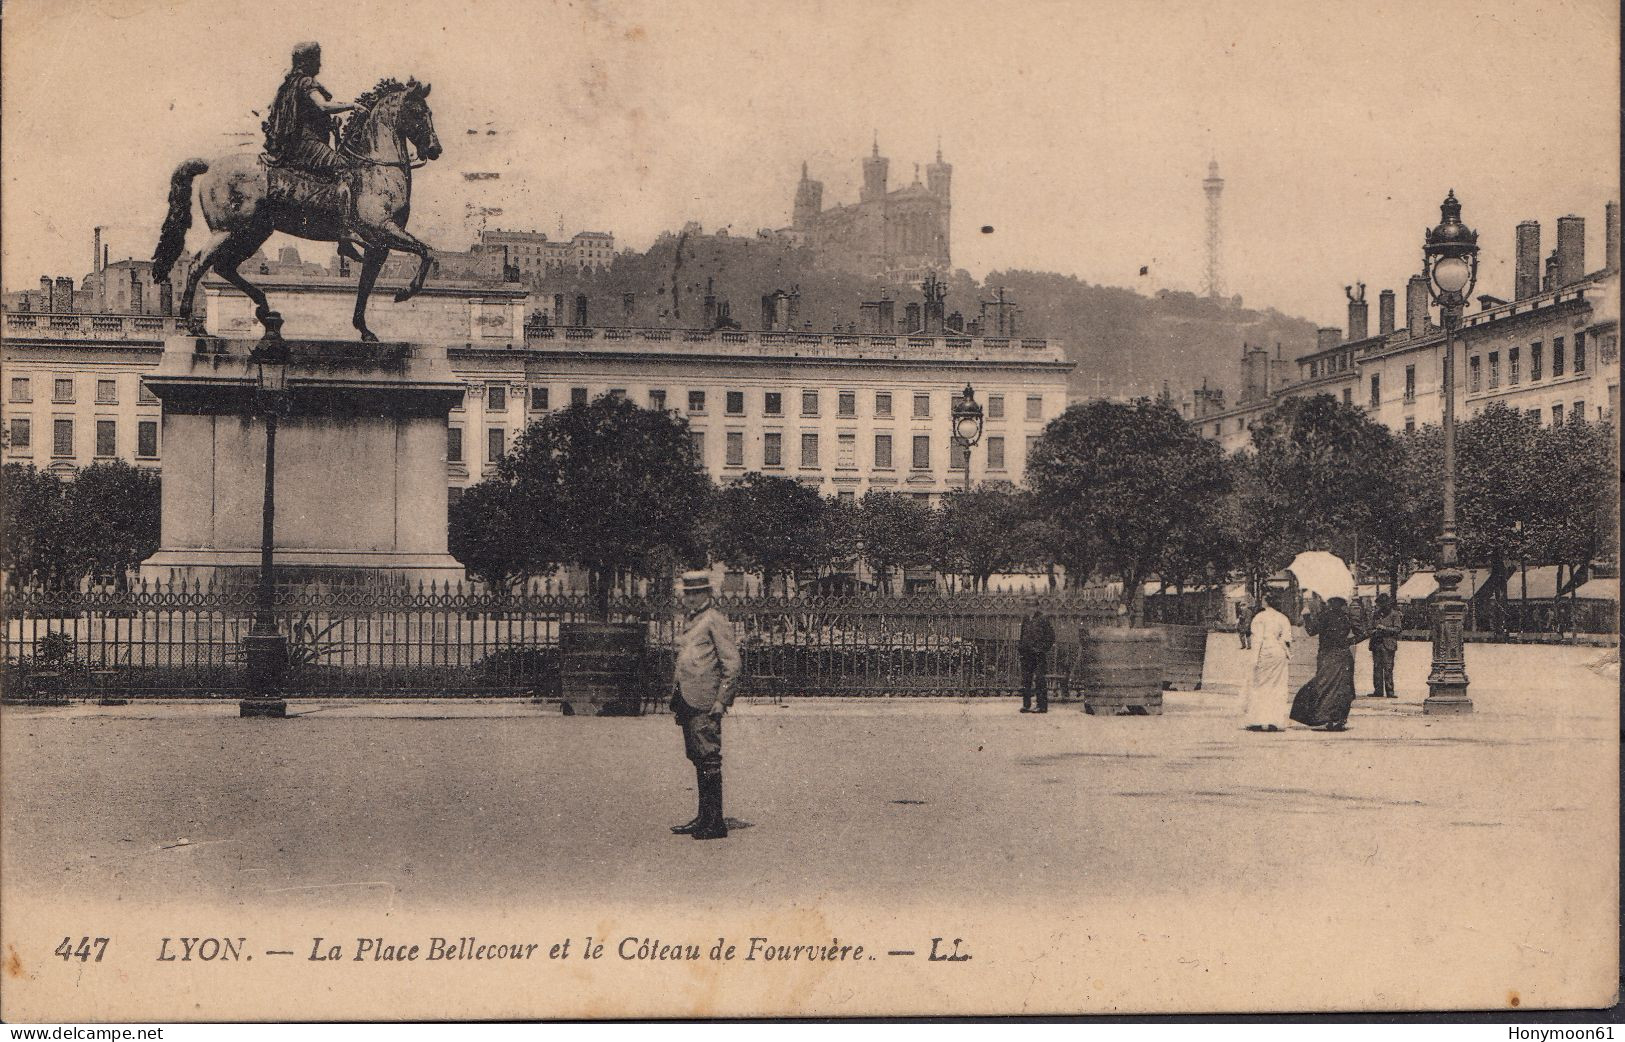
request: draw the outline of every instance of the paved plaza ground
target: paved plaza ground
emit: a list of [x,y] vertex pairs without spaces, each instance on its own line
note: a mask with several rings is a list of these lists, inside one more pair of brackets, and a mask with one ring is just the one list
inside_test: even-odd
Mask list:
[[[429,918],[452,909],[583,909],[583,932],[615,933],[605,910],[644,908],[679,917],[701,906],[740,916],[816,913],[819,934],[869,929],[876,945],[903,943],[875,924],[876,909],[894,909],[894,934],[933,917],[947,930],[981,930],[984,960],[1065,962],[1050,941],[1091,949],[1098,968],[1049,980],[1034,963],[1031,994],[991,993],[999,1008],[1138,1008],[1249,1006],[1233,987],[1268,988],[1294,966],[1307,972],[1299,1006],[1478,1003],[1478,994],[1536,1005],[1607,993],[1615,944],[1618,750],[1618,679],[1592,667],[1597,649],[1470,647],[1474,715],[1425,717],[1415,679],[1425,647],[1406,645],[1399,702],[1359,700],[1348,733],[1250,734],[1239,729],[1239,697],[1220,690],[1169,694],[1163,717],[1099,718],[1063,704],[1046,716],[1018,715],[1015,701],[806,700],[738,706],[725,723],[727,814],[742,824],[726,841],[701,843],[667,833],[693,812],[693,777],[671,718],[597,719],[518,702],[299,702],[286,721],[238,719],[234,702],[4,710],[3,862],[8,909],[140,907],[169,900],[252,915]],[[1145,977],[1122,980],[1096,947],[1138,936],[1144,950],[1123,949],[1122,966],[1145,964]],[[1483,959],[1507,980],[1435,981],[1463,959]],[[1206,966],[1181,991],[1166,972],[1188,960]],[[206,924],[175,922],[165,932],[207,932]]]

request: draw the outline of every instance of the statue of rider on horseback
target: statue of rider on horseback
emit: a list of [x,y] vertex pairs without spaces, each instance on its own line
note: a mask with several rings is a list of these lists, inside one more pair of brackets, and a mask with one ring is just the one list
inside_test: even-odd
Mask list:
[[[352,324],[365,342],[377,340],[364,321],[369,294],[391,249],[411,253],[420,259],[414,278],[394,296],[399,303],[421,292],[432,263],[428,246],[405,230],[410,210],[412,170],[442,154],[427,101],[430,85],[386,78],[351,103],[336,102],[316,78],[321,68],[320,46],[311,42],[294,48],[292,63],[264,122],[265,155],[236,154],[211,160],[187,159],[172,174],[168,211],[153,258],[153,279],[164,283],[184,249],[195,195],[211,234],[187,280],[178,312],[195,334],[203,333],[193,307],[198,282],[211,269],[250,298],[267,339],[277,339],[282,321],[261,291],[237,270],[275,232],[338,244],[339,253],[361,262]],[[334,148],[334,114],[351,113]]]
[[[329,143],[339,130],[333,116],[348,112],[365,113],[365,106],[353,103],[333,102],[331,93],[316,78],[321,70],[321,48],[319,43],[310,41],[296,45],[292,53],[292,67],[279,87],[262,125],[265,136],[265,155],[268,165],[305,171],[325,180],[338,181],[343,198],[347,225],[351,220],[348,177],[353,167]],[[347,236],[339,242],[339,253],[356,261],[363,260]]]

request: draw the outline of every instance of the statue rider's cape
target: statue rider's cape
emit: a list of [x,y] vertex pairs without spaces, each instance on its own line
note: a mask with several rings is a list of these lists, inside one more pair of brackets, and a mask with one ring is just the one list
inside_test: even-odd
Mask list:
[[332,95],[314,77],[294,69],[285,78],[272,102],[267,119],[261,124],[265,134],[265,153],[268,163],[280,164],[299,137],[301,106],[312,90],[319,92],[324,99],[331,100]]

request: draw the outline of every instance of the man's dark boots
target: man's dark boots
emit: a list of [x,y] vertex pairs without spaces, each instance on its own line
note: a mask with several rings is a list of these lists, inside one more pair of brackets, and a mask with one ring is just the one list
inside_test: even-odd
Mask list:
[[699,840],[727,838],[728,833],[722,807],[722,781],[720,769],[705,772],[702,776],[700,791],[700,821],[691,835],[693,839]]
[[673,834],[685,835],[692,834],[701,825],[703,817],[705,784],[703,771],[697,765],[695,769],[698,807],[696,816],[685,824],[670,827]]

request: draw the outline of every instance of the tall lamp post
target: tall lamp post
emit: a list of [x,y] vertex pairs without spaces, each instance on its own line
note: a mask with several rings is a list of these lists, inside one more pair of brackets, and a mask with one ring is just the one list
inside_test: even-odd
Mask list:
[[264,419],[266,432],[260,564],[253,621],[249,633],[243,638],[247,695],[239,704],[241,717],[286,717],[286,703],[279,697],[288,657],[288,640],[279,632],[275,614],[273,555],[275,507],[275,451],[279,419],[288,411],[287,373],[290,350],[279,338],[266,337],[249,356],[250,363],[256,365],[256,389],[254,411]]
[[1428,680],[1429,694],[1424,701],[1425,714],[1469,713],[1473,707],[1467,693],[1469,682],[1464,666],[1463,623],[1466,605],[1458,589],[1463,576],[1457,561],[1455,486],[1455,341],[1463,310],[1476,282],[1478,255],[1477,234],[1460,222],[1461,206],[1451,190],[1441,205],[1441,222],[1425,235],[1423,263],[1433,301],[1440,307],[1445,336],[1443,360],[1443,518],[1436,575],[1435,615],[1432,638],[1432,667]]
[[981,439],[983,428],[983,407],[975,401],[973,387],[968,382],[961,397],[952,407],[953,441],[963,447],[965,471],[965,488],[968,492],[971,487],[971,450]]

